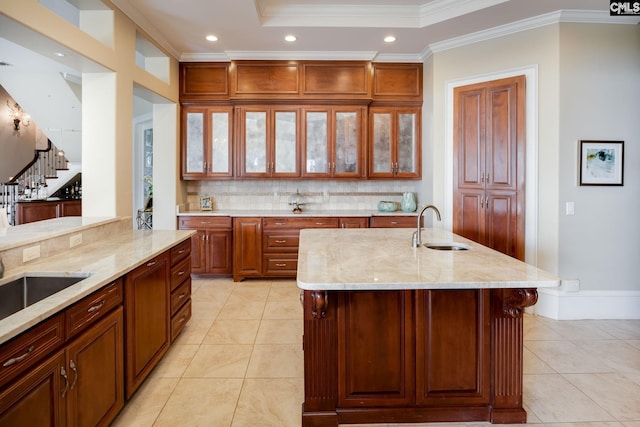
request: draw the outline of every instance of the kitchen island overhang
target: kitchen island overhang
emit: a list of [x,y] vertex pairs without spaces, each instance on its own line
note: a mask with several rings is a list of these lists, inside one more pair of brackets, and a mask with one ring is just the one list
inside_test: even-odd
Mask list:
[[445,250],[411,247],[412,229],[301,230],[297,281],[304,294],[304,340],[305,399],[302,411],[302,426],[336,426],[340,423],[436,422],[451,421],[490,421],[494,423],[525,423],[526,415],[522,402],[523,359],[523,311],[537,301],[536,287],[558,287],[559,278],[537,268],[441,229],[424,229],[422,242],[467,246],[467,250]]

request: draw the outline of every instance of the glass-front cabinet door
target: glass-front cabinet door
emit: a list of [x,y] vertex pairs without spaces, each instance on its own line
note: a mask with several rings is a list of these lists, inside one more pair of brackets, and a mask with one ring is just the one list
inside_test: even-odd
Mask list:
[[263,107],[265,108],[243,107],[238,110],[239,122],[241,126],[239,140],[239,169],[241,177],[296,177],[300,176],[298,156],[298,141],[299,115],[297,109],[277,108]]
[[199,108],[185,107],[182,112],[183,116],[182,136],[183,140],[182,163],[182,175],[184,179],[201,179],[211,177],[223,178],[232,176],[232,152],[231,123],[232,107],[206,108]]
[[420,108],[389,108],[375,107],[370,109],[369,164],[369,177],[390,178],[421,178],[421,149],[420,126]]
[[364,108],[360,107],[333,108],[311,109],[305,109],[304,116],[304,136],[303,148],[305,161],[303,175],[307,177],[340,177],[357,178],[363,175],[362,164],[363,130],[362,121],[364,114]]

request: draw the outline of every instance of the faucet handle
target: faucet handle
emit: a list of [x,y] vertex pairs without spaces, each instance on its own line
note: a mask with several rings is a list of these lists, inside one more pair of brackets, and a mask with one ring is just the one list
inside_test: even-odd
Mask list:
[[418,238],[417,231],[414,231],[412,235],[412,247],[417,248],[418,246]]

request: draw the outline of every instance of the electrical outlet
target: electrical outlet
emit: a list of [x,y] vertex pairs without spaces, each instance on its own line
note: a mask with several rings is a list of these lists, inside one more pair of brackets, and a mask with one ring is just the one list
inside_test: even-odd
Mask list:
[[72,248],[81,244],[82,244],[82,233],[80,233],[70,236],[69,240],[69,244],[70,248]]
[[574,202],[566,202],[566,207],[565,205],[566,211],[566,215],[574,215],[575,213],[575,207]]
[[40,257],[40,245],[36,245],[28,248],[23,249],[23,262],[27,262],[36,259]]

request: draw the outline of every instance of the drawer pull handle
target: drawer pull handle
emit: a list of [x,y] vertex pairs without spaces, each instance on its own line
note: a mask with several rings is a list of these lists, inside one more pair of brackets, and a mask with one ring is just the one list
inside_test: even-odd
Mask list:
[[3,367],[8,367],[20,362],[26,358],[32,353],[35,348],[34,344],[28,348],[26,352],[20,356],[7,360],[3,365]]
[[182,323],[186,320],[186,316],[184,315],[180,318],[178,323]]
[[156,264],[157,262],[157,260],[153,260],[146,264],[147,267],[150,267]]
[[179,276],[181,276],[185,274],[185,271],[184,270],[180,270],[177,274]]
[[287,265],[284,263],[276,263],[275,266],[278,267],[284,267]]
[[180,300],[184,298],[186,294],[187,293],[183,292],[179,295],[178,299]]
[[88,308],[86,312],[91,313],[100,310],[105,304],[105,300],[103,300],[99,303],[97,304]]
[[391,221],[391,224],[396,225],[399,223],[396,221]]
[[182,249],[178,251],[178,254],[183,254],[186,250],[187,249]]
[[282,226],[287,224],[283,222],[276,222],[275,225]]
[[211,222],[209,221],[200,221],[200,224],[211,224]]
[[275,240],[275,243],[282,244],[282,243],[286,243],[288,241],[286,240]]
[[68,389],[69,384],[68,383],[68,376],[66,371],[64,367],[61,367],[61,371],[60,373],[63,378],[64,378],[65,384],[64,388],[61,393],[61,397],[64,398]]
[[320,225],[318,226],[322,225],[326,225],[325,224],[324,222],[316,222],[315,225]]
[[72,369],[73,370],[75,375],[74,379],[69,388],[71,390],[73,390],[74,387],[77,382],[78,378],[78,372],[74,363],[73,360],[70,360],[70,369]]

